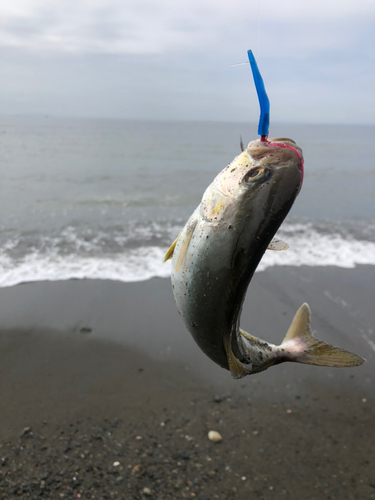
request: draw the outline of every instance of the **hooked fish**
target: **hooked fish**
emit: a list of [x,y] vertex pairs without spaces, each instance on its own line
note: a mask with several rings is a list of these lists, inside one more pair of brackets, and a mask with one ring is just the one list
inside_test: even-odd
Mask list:
[[266,249],[283,250],[288,248],[287,244],[273,237],[291,208],[301,188],[303,179],[303,152],[291,139],[279,138],[266,141],[255,140],[218,175],[205,191],[201,202],[167,252],[164,260],[172,259],[171,273],[174,298],[179,312],[188,330],[204,353],[216,363],[231,372],[236,379],[265,370],[271,366],[287,361],[323,366],[340,367],[359,366],[365,361],[362,357],[340,348],[332,346],[314,337],[310,328],[310,307],[305,303],[298,310],[281,345],[277,346],[255,337],[242,330],[239,325],[243,304],[249,283]]

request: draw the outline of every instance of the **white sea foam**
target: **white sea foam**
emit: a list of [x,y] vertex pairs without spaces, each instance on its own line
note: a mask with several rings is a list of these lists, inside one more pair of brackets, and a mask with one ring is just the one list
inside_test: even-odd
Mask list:
[[170,263],[162,264],[166,249],[158,247],[141,247],[135,250],[129,250],[125,253],[111,258],[105,257],[80,257],[73,255],[63,256],[55,254],[43,254],[34,253],[27,256],[15,265],[5,256],[0,257],[0,287],[12,286],[19,283],[44,280],[57,281],[71,279],[105,279],[122,281],[126,282],[143,281],[153,277],[170,277]]
[[[170,262],[163,264],[163,260],[167,247],[155,246],[141,246],[137,248],[125,248],[120,252],[100,255],[88,253],[84,255],[75,253],[70,247],[71,252],[65,255],[58,251],[52,246],[47,252],[34,249],[21,258],[12,259],[6,251],[0,252],[0,287],[5,287],[24,282],[48,280],[55,281],[71,279],[107,279],[128,282],[146,280],[153,277],[168,277],[170,273]],[[359,264],[375,265],[375,243],[370,241],[356,239],[338,234],[322,234],[309,225],[297,224],[284,225],[277,236],[285,240],[291,247],[285,252],[267,251],[257,269],[258,272],[274,266],[336,266],[344,268],[353,268]]]
[[293,225],[295,234],[286,226],[283,230],[279,231],[278,236],[283,239],[289,244],[290,248],[286,251],[279,252],[275,251],[267,251],[259,265],[256,271],[263,271],[268,268],[274,266],[336,266],[344,268],[354,268],[357,264],[375,265],[375,243],[370,241],[362,240],[357,240],[353,238],[345,238],[338,234],[322,234],[310,227]]

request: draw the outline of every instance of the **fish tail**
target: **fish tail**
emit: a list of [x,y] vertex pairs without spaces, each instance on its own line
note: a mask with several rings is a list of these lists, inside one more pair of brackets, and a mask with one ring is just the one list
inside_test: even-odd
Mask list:
[[358,355],[340,348],[330,345],[318,339],[312,334],[310,326],[311,314],[310,308],[306,302],[298,310],[286,335],[280,347],[284,352],[286,360],[301,363],[320,366],[335,367],[351,367],[358,366],[364,363],[365,359]]

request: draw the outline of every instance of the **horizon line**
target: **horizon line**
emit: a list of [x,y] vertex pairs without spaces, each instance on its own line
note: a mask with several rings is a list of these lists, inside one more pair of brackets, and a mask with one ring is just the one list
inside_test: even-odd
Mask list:
[[[198,118],[194,119],[166,118],[146,118],[95,116],[62,115],[43,113],[14,113],[12,114],[0,112],[0,118],[42,118],[46,119],[50,118],[55,119],[66,119],[108,121],[148,122],[164,123],[168,122],[179,123],[211,123],[234,124],[242,124],[257,125],[257,120],[251,121],[237,120],[239,121],[231,120],[203,119]],[[373,127],[375,126],[375,122],[324,122],[314,121],[310,122],[285,120],[287,121],[274,121],[273,125],[325,125],[348,126],[368,126]]]

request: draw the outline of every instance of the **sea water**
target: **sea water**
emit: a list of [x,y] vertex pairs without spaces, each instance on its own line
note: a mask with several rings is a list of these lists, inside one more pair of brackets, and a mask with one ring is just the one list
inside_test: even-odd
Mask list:
[[[0,286],[9,286],[28,281],[90,278],[129,281],[145,280],[154,276],[167,277],[170,273],[170,263],[163,264],[164,254],[200,201],[204,191],[213,179],[240,151],[240,134],[246,143],[257,138],[256,123],[173,122],[67,119],[48,117],[2,117],[0,125]],[[272,124],[271,133],[272,137],[291,137],[302,147],[305,159],[305,180],[300,194],[278,233],[291,247],[285,252],[266,251],[257,271],[273,266],[321,266],[330,265],[350,268],[360,264],[375,265],[375,126]]]

